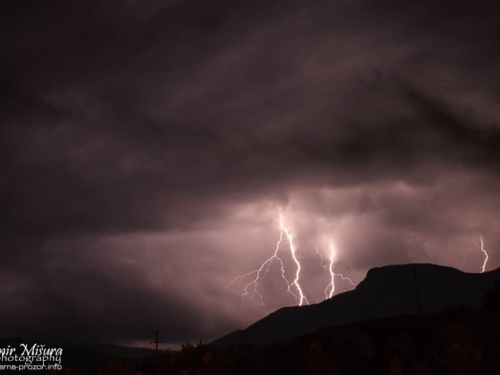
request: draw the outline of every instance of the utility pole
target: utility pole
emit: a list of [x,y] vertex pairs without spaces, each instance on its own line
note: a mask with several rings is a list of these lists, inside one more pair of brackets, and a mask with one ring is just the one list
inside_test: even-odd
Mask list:
[[159,330],[156,330],[154,331],[155,335],[155,340],[149,343],[151,344],[155,344],[155,349],[157,353],[159,351],[158,346],[158,344],[164,342],[159,340]]
[[416,298],[417,308],[417,312],[419,316],[421,313],[421,309],[419,295],[418,281],[417,272],[417,266],[414,266],[414,281]]

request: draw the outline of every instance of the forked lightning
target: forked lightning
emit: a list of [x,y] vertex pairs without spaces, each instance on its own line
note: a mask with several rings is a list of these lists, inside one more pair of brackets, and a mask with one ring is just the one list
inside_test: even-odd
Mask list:
[[[296,254],[295,246],[293,242],[293,238],[290,232],[286,227],[284,223],[283,214],[279,214],[280,235],[273,255],[264,261],[258,269],[245,274],[237,276],[227,284],[223,291],[224,292],[238,280],[244,280],[248,277],[255,275],[253,279],[245,285],[243,292],[239,295],[243,298],[251,293],[253,299],[256,294],[260,301],[261,305],[264,305],[264,299],[258,288],[262,281],[267,275],[274,260],[279,261],[281,274],[287,286],[287,292],[292,295],[300,306],[308,302],[304,294],[300,285],[300,278],[301,266]],[[285,233],[288,241],[292,258],[297,267],[294,280],[291,282],[286,276],[283,260],[278,256],[283,237],[283,233]]]

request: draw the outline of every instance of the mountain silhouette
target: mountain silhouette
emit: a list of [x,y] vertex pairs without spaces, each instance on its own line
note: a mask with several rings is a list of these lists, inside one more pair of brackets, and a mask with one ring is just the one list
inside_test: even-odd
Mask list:
[[313,332],[321,328],[337,326],[351,323],[403,315],[425,314],[436,313],[453,306],[462,305],[479,308],[482,304],[486,294],[500,278],[500,268],[486,273],[466,273],[453,268],[429,264],[406,264],[404,265],[393,265],[370,269],[365,278],[354,290],[337,295],[332,298],[313,305],[282,308],[244,329],[232,332],[210,343],[213,348],[221,349],[233,342],[243,342],[267,344],[275,343],[294,338]]

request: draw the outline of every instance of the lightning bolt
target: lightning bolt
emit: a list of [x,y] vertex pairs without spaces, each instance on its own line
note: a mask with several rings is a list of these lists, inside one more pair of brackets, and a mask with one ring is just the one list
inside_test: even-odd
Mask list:
[[293,281],[292,285],[296,285],[295,286],[299,294],[299,306],[302,306],[304,302],[309,303],[304,295],[299,283],[301,267],[300,263],[297,258],[296,254],[296,250],[293,242],[293,238],[289,231],[285,226],[283,220],[283,216],[280,212],[279,219],[280,217],[280,226],[282,230],[286,235],[288,239],[290,245],[290,249],[291,255],[297,267],[294,281]]
[[[227,284],[222,293],[228,290],[233,284],[239,280],[244,280],[248,277],[254,275],[255,277],[245,284],[243,291],[240,295],[242,299],[251,293],[252,299],[256,296],[259,298],[261,305],[264,305],[264,299],[258,289],[260,285],[269,272],[272,264],[275,260],[279,262],[280,266],[281,275],[287,286],[287,292],[292,295],[301,306],[304,301],[308,303],[306,298],[304,297],[299,284],[300,264],[295,255],[295,249],[291,235],[285,227],[283,223],[283,217],[281,213],[279,216],[280,230],[280,235],[273,255],[264,261],[258,269],[242,275],[238,275]],[[298,266],[295,279],[292,283],[286,276],[283,260],[278,255],[283,238],[283,233],[286,233],[288,239],[290,244],[290,250],[295,262]],[[294,285],[300,294],[298,295],[291,289]]]
[[481,247],[480,250],[484,253],[485,257],[484,262],[483,264],[481,273],[484,273],[486,268],[487,263],[489,258],[487,251],[484,248],[484,243],[483,238],[484,237],[480,236]]
[[335,276],[340,276],[342,280],[347,281],[354,286],[357,286],[351,279],[345,276],[341,273],[334,273],[335,264],[334,264],[336,253],[335,247],[334,247],[332,242],[330,240],[329,247],[330,249],[329,262],[328,266],[323,265],[323,255],[316,250],[316,251],[320,257],[321,261],[321,265],[323,269],[328,269],[330,276],[330,282],[327,286],[325,290],[325,300],[333,297],[335,290]]
[[474,245],[474,248],[470,249],[466,256],[465,257],[462,262],[462,267],[463,269],[467,260],[474,251],[481,251],[484,255],[484,261],[480,273],[484,273],[486,269],[487,263],[489,258],[489,254],[488,253],[484,247],[484,240],[482,236],[481,234],[479,237],[480,241],[480,245],[479,247],[475,240],[472,241]]
[[[264,299],[262,295],[259,291],[259,287],[267,275],[274,261],[279,262],[282,277],[286,284],[288,293],[293,296],[299,306],[310,303],[305,296],[301,286],[300,279],[302,267],[299,259],[304,258],[297,254],[293,236],[285,224],[283,214],[279,213],[279,221],[280,235],[274,253],[261,264],[259,268],[245,274],[237,276],[227,284],[222,293],[226,291],[239,280],[246,280],[251,277],[250,281],[246,283],[240,295],[242,299],[247,296],[251,296],[252,300],[256,296],[259,298],[261,305],[264,305]],[[321,261],[321,266],[324,270],[328,270],[330,277],[330,281],[325,290],[325,299],[332,298],[336,291],[335,281],[338,276],[341,280],[348,282],[356,288],[356,284],[349,278],[340,273],[334,271],[335,267],[336,249],[330,240],[329,247],[328,265],[326,264],[324,255],[316,248],[315,250]],[[279,255],[285,236],[289,245],[290,255],[296,267],[293,282],[287,278],[283,260]]]
[[[330,283],[325,290],[325,299],[330,298],[332,297],[335,291],[335,273],[333,272],[334,266],[334,250],[332,245],[330,242],[330,257],[329,259],[330,261],[328,269],[330,274],[331,280],[330,278]],[[330,289],[330,293],[328,295],[327,293],[328,289]]]

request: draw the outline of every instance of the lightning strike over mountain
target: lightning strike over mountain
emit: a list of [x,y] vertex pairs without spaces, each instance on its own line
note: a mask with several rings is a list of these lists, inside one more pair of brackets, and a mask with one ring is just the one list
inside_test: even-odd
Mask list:
[[473,240],[474,248],[470,249],[466,256],[464,258],[462,262],[462,269],[463,269],[467,260],[474,252],[479,250],[480,251],[484,254],[484,259],[482,267],[480,273],[484,273],[486,269],[487,263],[489,259],[489,254],[485,248],[484,247],[484,240],[482,236],[482,235],[479,236],[480,240],[480,245],[479,247],[475,240]]
[[484,273],[486,268],[487,263],[489,258],[487,251],[484,248],[484,243],[483,238],[484,237],[480,236],[481,248],[480,248],[483,253],[484,253],[485,257],[484,263],[483,264],[481,273]]
[[[333,272],[334,266],[334,258],[335,254],[334,249],[332,244],[330,242],[330,255],[329,259],[330,261],[328,270],[329,270],[330,275],[331,279],[330,278],[330,283],[325,290],[325,299],[330,298],[332,297],[335,291],[335,282],[334,277],[335,279],[335,273]],[[327,298],[327,292],[330,287],[330,292]]]
[[280,212],[280,227],[285,233],[288,239],[290,245],[290,249],[292,257],[297,267],[295,278],[292,284],[295,286],[299,293],[299,306],[302,306],[304,302],[309,303],[304,295],[299,283],[301,267],[300,263],[297,258],[296,254],[296,250],[293,242],[293,238],[289,231],[285,226],[283,220],[283,216]]
[[336,255],[336,251],[334,246],[331,241],[329,244],[330,251],[329,260],[329,265],[323,265],[323,256],[316,248],[316,251],[319,256],[321,260],[321,265],[323,269],[328,269],[330,276],[330,282],[327,286],[325,290],[325,300],[333,297],[335,290],[335,276],[340,276],[342,280],[347,281],[354,286],[357,286],[351,279],[345,276],[341,273],[334,273],[335,264],[334,263]]
[[[240,296],[243,298],[250,295],[252,299],[256,296],[259,298],[261,305],[264,305],[264,299],[258,288],[269,272],[274,261],[278,261],[280,265],[281,276],[287,285],[287,292],[294,297],[299,306],[309,303],[304,293],[300,283],[301,271],[301,264],[299,260],[303,258],[297,254],[293,236],[285,224],[283,214],[279,213],[279,222],[280,234],[273,255],[264,261],[258,269],[252,271],[242,275],[238,275],[227,284],[222,293],[228,290],[232,285],[241,280],[245,280],[249,277],[253,277],[250,281],[246,283]],[[342,281],[346,281],[355,287],[356,285],[352,280],[341,273],[335,272],[336,249],[330,240],[329,247],[330,252],[328,258],[322,253],[316,247],[315,250],[321,261],[320,265],[324,270],[328,270],[330,277],[330,281],[325,290],[325,299],[332,298],[336,291],[335,281],[336,277],[340,277]],[[279,255],[280,250],[283,243],[284,233],[288,241],[291,257],[296,266],[295,274],[293,281],[287,278],[283,260]],[[324,261],[328,259],[328,264]]]
[[[293,296],[300,304],[304,299],[303,295],[298,295],[292,291],[292,286],[297,284],[294,282],[290,282],[287,278],[285,272],[283,260],[278,255],[283,237],[284,228],[282,215],[280,213],[280,235],[273,255],[264,261],[258,269],[242,275],[237,276],[227,284],[222,293],[223,293],[237,281],[242,280],[252,275],[256,277],[246,284],[241,295],[242,299],[249,294],[251,289],[252,298],[257,295],[262,305],[264,305],[264,298],[257,289],[266,276],[274,260],[277,260],[280,264],[281,275],[287,285],[287,292]],[[291,250],[294,242],[290,242]],[[292,250],[292,257],[294,254],[294,250]],[[287,236],[290,241],[288,233]],[[300,288],[297,289],[301,292]]]

